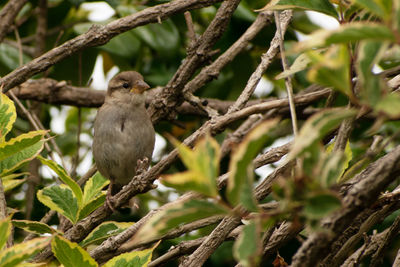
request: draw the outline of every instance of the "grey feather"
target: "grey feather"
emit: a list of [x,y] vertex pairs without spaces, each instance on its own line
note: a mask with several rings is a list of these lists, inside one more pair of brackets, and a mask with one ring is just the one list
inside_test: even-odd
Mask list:
[[123,87],[119,88],[118,83],[122,84],[128,80],[132,87],[138,73],[134,72],[124,72],[114,77],[110,83],[105,102],[102,107],[98,110],[94,125],[93,155],[98,169],[101,174],[120,187],[128,183],[135,176],[137,160],[147,157],[150,161],[153,152],[155,140],[155,132],[150,118],[146,110],[144,102],[145,98],[143,94],[139,94],[133,93]]

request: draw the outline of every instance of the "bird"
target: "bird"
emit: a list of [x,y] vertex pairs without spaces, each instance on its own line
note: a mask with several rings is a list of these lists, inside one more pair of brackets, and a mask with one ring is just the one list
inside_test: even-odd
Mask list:
[[94,158],[97,168],[101,175],[110,180],[106,198],[106,203],[109,208],[114,211],[112,200],[112,196],[119,192],[124,185],[128,184],[136,174],[136,168],[139,160],[151,159],[155,141],[155,131],[150,117],[145,107],[145,100],[144,91],[150,88],[141,74],[135,71],[125,71],[118,74],[111,79],[109,83],[104,103],[98,110],[94,123],[94,133],[92,149]]

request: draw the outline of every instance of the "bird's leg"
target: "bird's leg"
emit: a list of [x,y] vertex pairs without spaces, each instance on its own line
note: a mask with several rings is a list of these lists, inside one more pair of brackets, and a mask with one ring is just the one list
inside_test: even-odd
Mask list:
[[114,182],[111,179],[110,182],[107,192],[106,199],[106,205],[112,212],[116,212],[115,211],[112,199],[113,195],[112,196],[112,191]]
[[[135,172],[135,176],[141,175],[143,173],[148,169],[149,163],[149,159],[146,157],[145,156],[142,160],[140,159],[137,160]],[[135,202],[131,202],[130,200],[130,205],[133,204],[133,206],[137,209],[139,209],[139,205]],[[133,176],[132,179],[134,178]]]

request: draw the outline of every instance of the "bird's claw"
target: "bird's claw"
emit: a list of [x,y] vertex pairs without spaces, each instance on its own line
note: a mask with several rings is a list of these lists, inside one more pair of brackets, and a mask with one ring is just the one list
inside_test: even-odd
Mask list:
[[146,157],[145,157],[142,159],[137,160],[136,169],[136,175],[142,174],[144,172],[148,169],[149,165],[149,159]]
[[107,192],[106,199],[106,204],[107,208],[111,210],[114,213],[116,211],[114,207],[113,198],[111,190],[111,187],[110,187]]

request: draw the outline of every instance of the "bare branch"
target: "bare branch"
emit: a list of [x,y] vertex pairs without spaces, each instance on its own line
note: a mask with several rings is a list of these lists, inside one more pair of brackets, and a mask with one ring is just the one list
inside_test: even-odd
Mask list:
[[193,93],[200,88],[213,79],[217,78],[221,69],[234,59],[235,57],[247,47],[249,43],[259,32],[262,29],[270,22],[271,12],[263,12],[258,15],[256,19],[253,23],[246,31],[233,45],[214,61],[211,65],[204,67],[198,75],[192,80],[186,84],[184,90],[183,88],[184,93],[187,92]]
[[[281,27],[285,25],[285,19],[282,23],[279,11],[274,11],[275,20],[277,29],[276,32],[278,33],[279,39],[279,45],[281,57],[282,66],[284,71],[288,70],[289,68],[286,58],[286,55],[284,45],[284,41],[283,43],[284,37],[285,29]],[[289,76],[285,78],[285,82],[289,103],[293,133],[295,137],[295,139],[298,134],[298,130],[296,113],[295,106],[293,98],[293,89],[292,80],[290,76]]]
[[292,266],[312,266],[317,264],[320,255],[328,250],[331,245],[346,228],[349,222],[353,220],[357,213],[369,206],[376,200],[380,192],[392,181],[396,178],[400,168],[398,163],[400,159],[400,145],[392,151],[368,166],[358,177],[360,177],[360,182],[356,184],[349,190],[344,199],[344,208],[325,219],[323,225],[329,231],[323,231],[313,233],[303,244],[293,257]]
[[225,31],[234,12],[241,0],[226,0],[221,5],[212,21],[205,31],[197,40],[189,50],[188,55],[182,63],[172,78],[164,88],[157,99],[151,104],[149,111],[154,122],[158,122],[162,118],[169,117],[173,119],[174,115],[172,112],[176,106],[180,105],[184,100],[179,96],[187,83],[199,67],[204,64],[204,62],[210,58],[210,54],[213,46]]
[[1,9],[0,14],[0,43],[1,43],[11,27],[12,23],[13,24],[14,20],[18,13],[20,11],[27,1],[28,0],[11,0]]
[[194,28],[194,26],[191,14],[189,11],[186,11],[184,14],[185,19],[188,29],[188,35],[190,42],[189,47],[193,45],[196,41],[196,34]]
[[393,223],[390,227],[385,235],[383,242],[382,242],[378,244],[378,248],[372,257],[370,265],[372,267],[382,266],[383,260],[383,255],[385,251],[386,248],[394,241],[395,237],[399,234],[400,226],[400,216],[397,216],[397,217]]
[[202,266],[204,263],[215,250],[223,242],[230,232],[234,229],[239,225],[241,221],[241,217],[231,216],[227,216],[223,220],[211,233],[193,253],[182,262],[179,266]]
[[139,26],[151,23],[158,23],[159,20],[164,20],[176,13],[184,12],[188,10],[196,9],[216,3],[222,0],[177,0],[175,1],[150,7],[136,13],[111,22],[104,26],[94,25],[85,33],[49,51],[41,56],[22,66],[0,79],[0,84],[4,85],[3,92],[6,92],[17,85],[25,81],[32,76],[46,70],[53,65],[83,49],[90,47],[103,45],[117,35]]
[[[268,51],[261,56],[261,63],[257,67],[250,77],[245,88],[240,95],[233,106],[230,108],[228,112],[232,112],[237,111],[244,107],[247,102],[253,93],[262,76],[270,64],[271,64],[272,60],[276,55],[279,50],[279,47],[281,38],[281,34],[277,31],[275,35],[270,44]],[[282,33],[285,32],[292,18],[292,10],[287,10],[282,13],[283,17],[281,27],[282,25]]]

